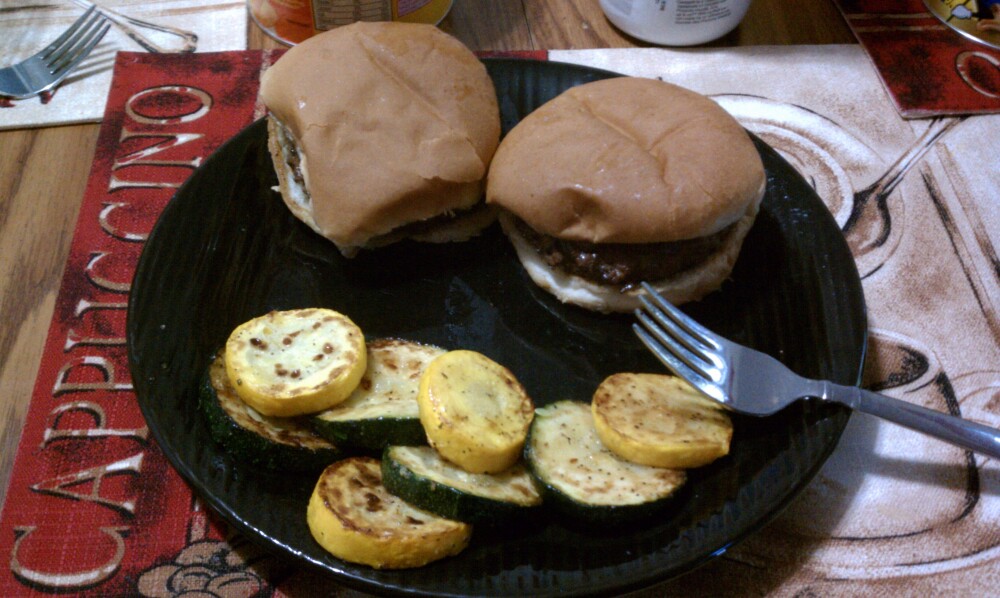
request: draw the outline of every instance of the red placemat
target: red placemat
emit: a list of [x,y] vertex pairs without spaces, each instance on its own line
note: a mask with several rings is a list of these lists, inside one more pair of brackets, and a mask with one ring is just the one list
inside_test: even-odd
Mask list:
[[131,278],[146,236],[177,187],[219,145],[253,120],[259,75],[270,56],[263,53],[233,52],[177,56],[119,53],[104,120],[13,471],[0,527],[0,552],[10,555],[10,565],[0,573],[0,596],[79,591],[85,595],[163,595],[150,590],[184,580],[174,575],[181,566],[226,564],[226,575],[240,570],[224,541],[225,528],[212,522],[151,440],[132,390],[125,347],[126,302]]
[[906,119],[944,115],[1000,113],[1000,50],[985,43],[971,40],[954,29],[964,25],[962,17],[969,21],[977,20],[974,2],[958,0],[927,0],[954,28],[932,14],[922,0],[836,0],[848,23],[867,52],[901,115]]
[[[220,145],[264,113],[257,101],[260,73],[279,56],[279,50],[178,55],[119,53],[97,147],[0,520],[0,552],[11,556],[0,574],[0,597],[75,593],[84,596],[178,596],[190,592],[208,596],[274,595],[293,569],[228,532],[227,527],[205,510],[150,437],[130,381],[124,329],[129,286],[146,237],[176,189]],[[516,52],[507,54],[545,60],[546,52]],[[304,582],[298,578],[287,581],[293,587]]]

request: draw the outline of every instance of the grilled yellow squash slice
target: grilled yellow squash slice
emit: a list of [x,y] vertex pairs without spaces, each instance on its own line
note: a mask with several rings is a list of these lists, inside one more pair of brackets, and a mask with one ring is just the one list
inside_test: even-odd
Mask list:
[[226,370],[233,387],[245,402],[264,415],[286,417],[317,412],[345,400],[359,383],[366,369],[366,346],[361,330],[346,316],[329,309],[310,308],[287,311],[274,311],[244,323],[233,331],[225,346]]
[[533,404],[523,387],[509,370],[480,353],[458,349],[437,357],[428,365],[421,376],[418,400],[420,418],[429,442],[442,456],[470,473],[497,473],[505,470],[518,461],[534,412]]
[[596,390],[591,405],[595,425],[600,441],[619,457],[635,463],[666,468],[692,468],[702,466],[728,454],[733,430],[731,421],[723,407],[700,393],[681,379],[666,375],[627,373],[619,373],[606,378]]
[[382,484],[380,461],[369,457],[352,457],[328,466],[320,476],[307,506],[307,524],[315,540],[325,549],[340,559],[377,568],[396,569],[418,567],[460,552],[468,545],[473,528],[468,524],[442,518],[418,509],[389,493]]
[[319,471],[343,455],[337,446],[313,432],[302,418],[283,418],[263,416],[243,401],[232,388],[225,370],[224,357],[217,354],[209,367],[207,375],[201,386],[199,404],[207,418],[211,436],[230,452],[246,462],[279,471]]

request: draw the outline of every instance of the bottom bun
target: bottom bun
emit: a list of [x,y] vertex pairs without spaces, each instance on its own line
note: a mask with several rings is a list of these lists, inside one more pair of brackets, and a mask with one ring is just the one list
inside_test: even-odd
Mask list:
[[[503,230],[511,241],[521,262],[532,281],[564,303],[572,304],[594,311],[605,312],[629,312],[641,307],[639,297],[645,292],[638,286],[625,290],[615,286],[599,284],[548,265],[518,230],[512,215],[505,212],[499,217]],[[668,278],[656,281],[647,281],[666,299],[675,305],[697,300],[720,287],[729,276],[735,264],[744,239],[752,226],[759,209],[759,200],[750,205],[746,214],[738,221],[722,247],[699,266],[686,270]]]
[[416,226],[412,228],[405,226],[381,236],[373,238],[366,247],[371,248],[382,246],[404,239],[410,239],[425,243],[439,243],[460,242],[468,240],[480,234],[485,229],[495,222],[497,218],[497,209],[480,202],[471,208],[456,212],[447,216],[435,218],[432,226],[424,227]]
[[[375,249],[406,239],[429,243],[441,243],[465,241],[479,234],[496,220],[496,209],[480,201],[471,208],[436,217],[425,227],[418,222],[402,226],[386,233],[369,238],[365,243],[358,245],[343,245],[333,242],[344,256],[352,257],[361,249]],[[310,195],[301,182],[297,180],[289,162],[295,141],[287,131],[272,115],[267,120],[268,132],[268,145],[278,182],[276,189],[291,212],[319,235],[329,238],[313,217]]]

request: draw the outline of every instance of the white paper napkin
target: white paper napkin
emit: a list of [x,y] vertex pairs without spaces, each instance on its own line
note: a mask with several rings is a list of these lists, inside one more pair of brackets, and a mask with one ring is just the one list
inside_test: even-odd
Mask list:
[[[42,126],[99,121],[103,114],[110,83],[115,54],[119,50],[144,51],[143,47],[130,38],[120,27],[113,25],[106,36],[74,74],[61,84],[50,98],[35,98],[3,103],[0,107],[0,129]],[[97,0],[97,4],[132,18],[194,33],[198,38],[196,51],[202,52],[245,49],[247,41],[246,6],[244,1],[206,2],[195,0]],[[85,1],[63,0],[53,3],[40,3],[27,0],[4,1],[0,16],[0,66],[11,65],[44,48],[86,11]],[[132,26],[138,31],[166,48],[182,47],[182,38]]]

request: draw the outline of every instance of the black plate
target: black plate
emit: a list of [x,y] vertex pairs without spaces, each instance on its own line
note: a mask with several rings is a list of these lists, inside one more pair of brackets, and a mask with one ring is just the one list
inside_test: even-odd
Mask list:
[[[833,449],[849,417],[846,409],[805,402],[767,419],[737,417],[731,455],[692,473],[684,495],[671,511],[631,529],[594,529],[549,517],[541,524],[498,532],[478,531],[463,554],[413,571],[379,571],[333,559],[310,538],[304,512],[316,476],[269,475],[245,465],[213,444],[196,407],[197,385],[211,355],[238,323],[271,310],[310,306],[328,306],[351,316],[370,338],[392,336],[480,351],[512,369],[539,405],[569,398],[587,400],[604,376],[620,371],[664,371],[632,335],[627,316],[602,316],[560,304],[529,282],[497,227],[469,243],[439,246],[404,243],[345,261],[332,246],[291,216],[271,187],[275,184],[263,122],[256,122],[227,143],[192,176],[166,208],[145,246],[132,287],[127,332],[132,374],[140,405],[155,438],[170,461],[216,511],[242,532],[274,550],[333,574],[341,583],[376,592],[494,595],[604,594],[637,588],[683,573],[717,555],[770,519],[805,485]],[[866,316],[861,286],[852,257],[834,220],[806,182],[770,148],[757,141],[768,172],[768,192],[731,279],[720,291],[686,309],[716,331],[772,354],[802,374],[854,385],[859,379],[866,341]],[[506,130],[530,110],[570,86],[613,74],[580,67],[532,61],[488,60],[497,87]]]

